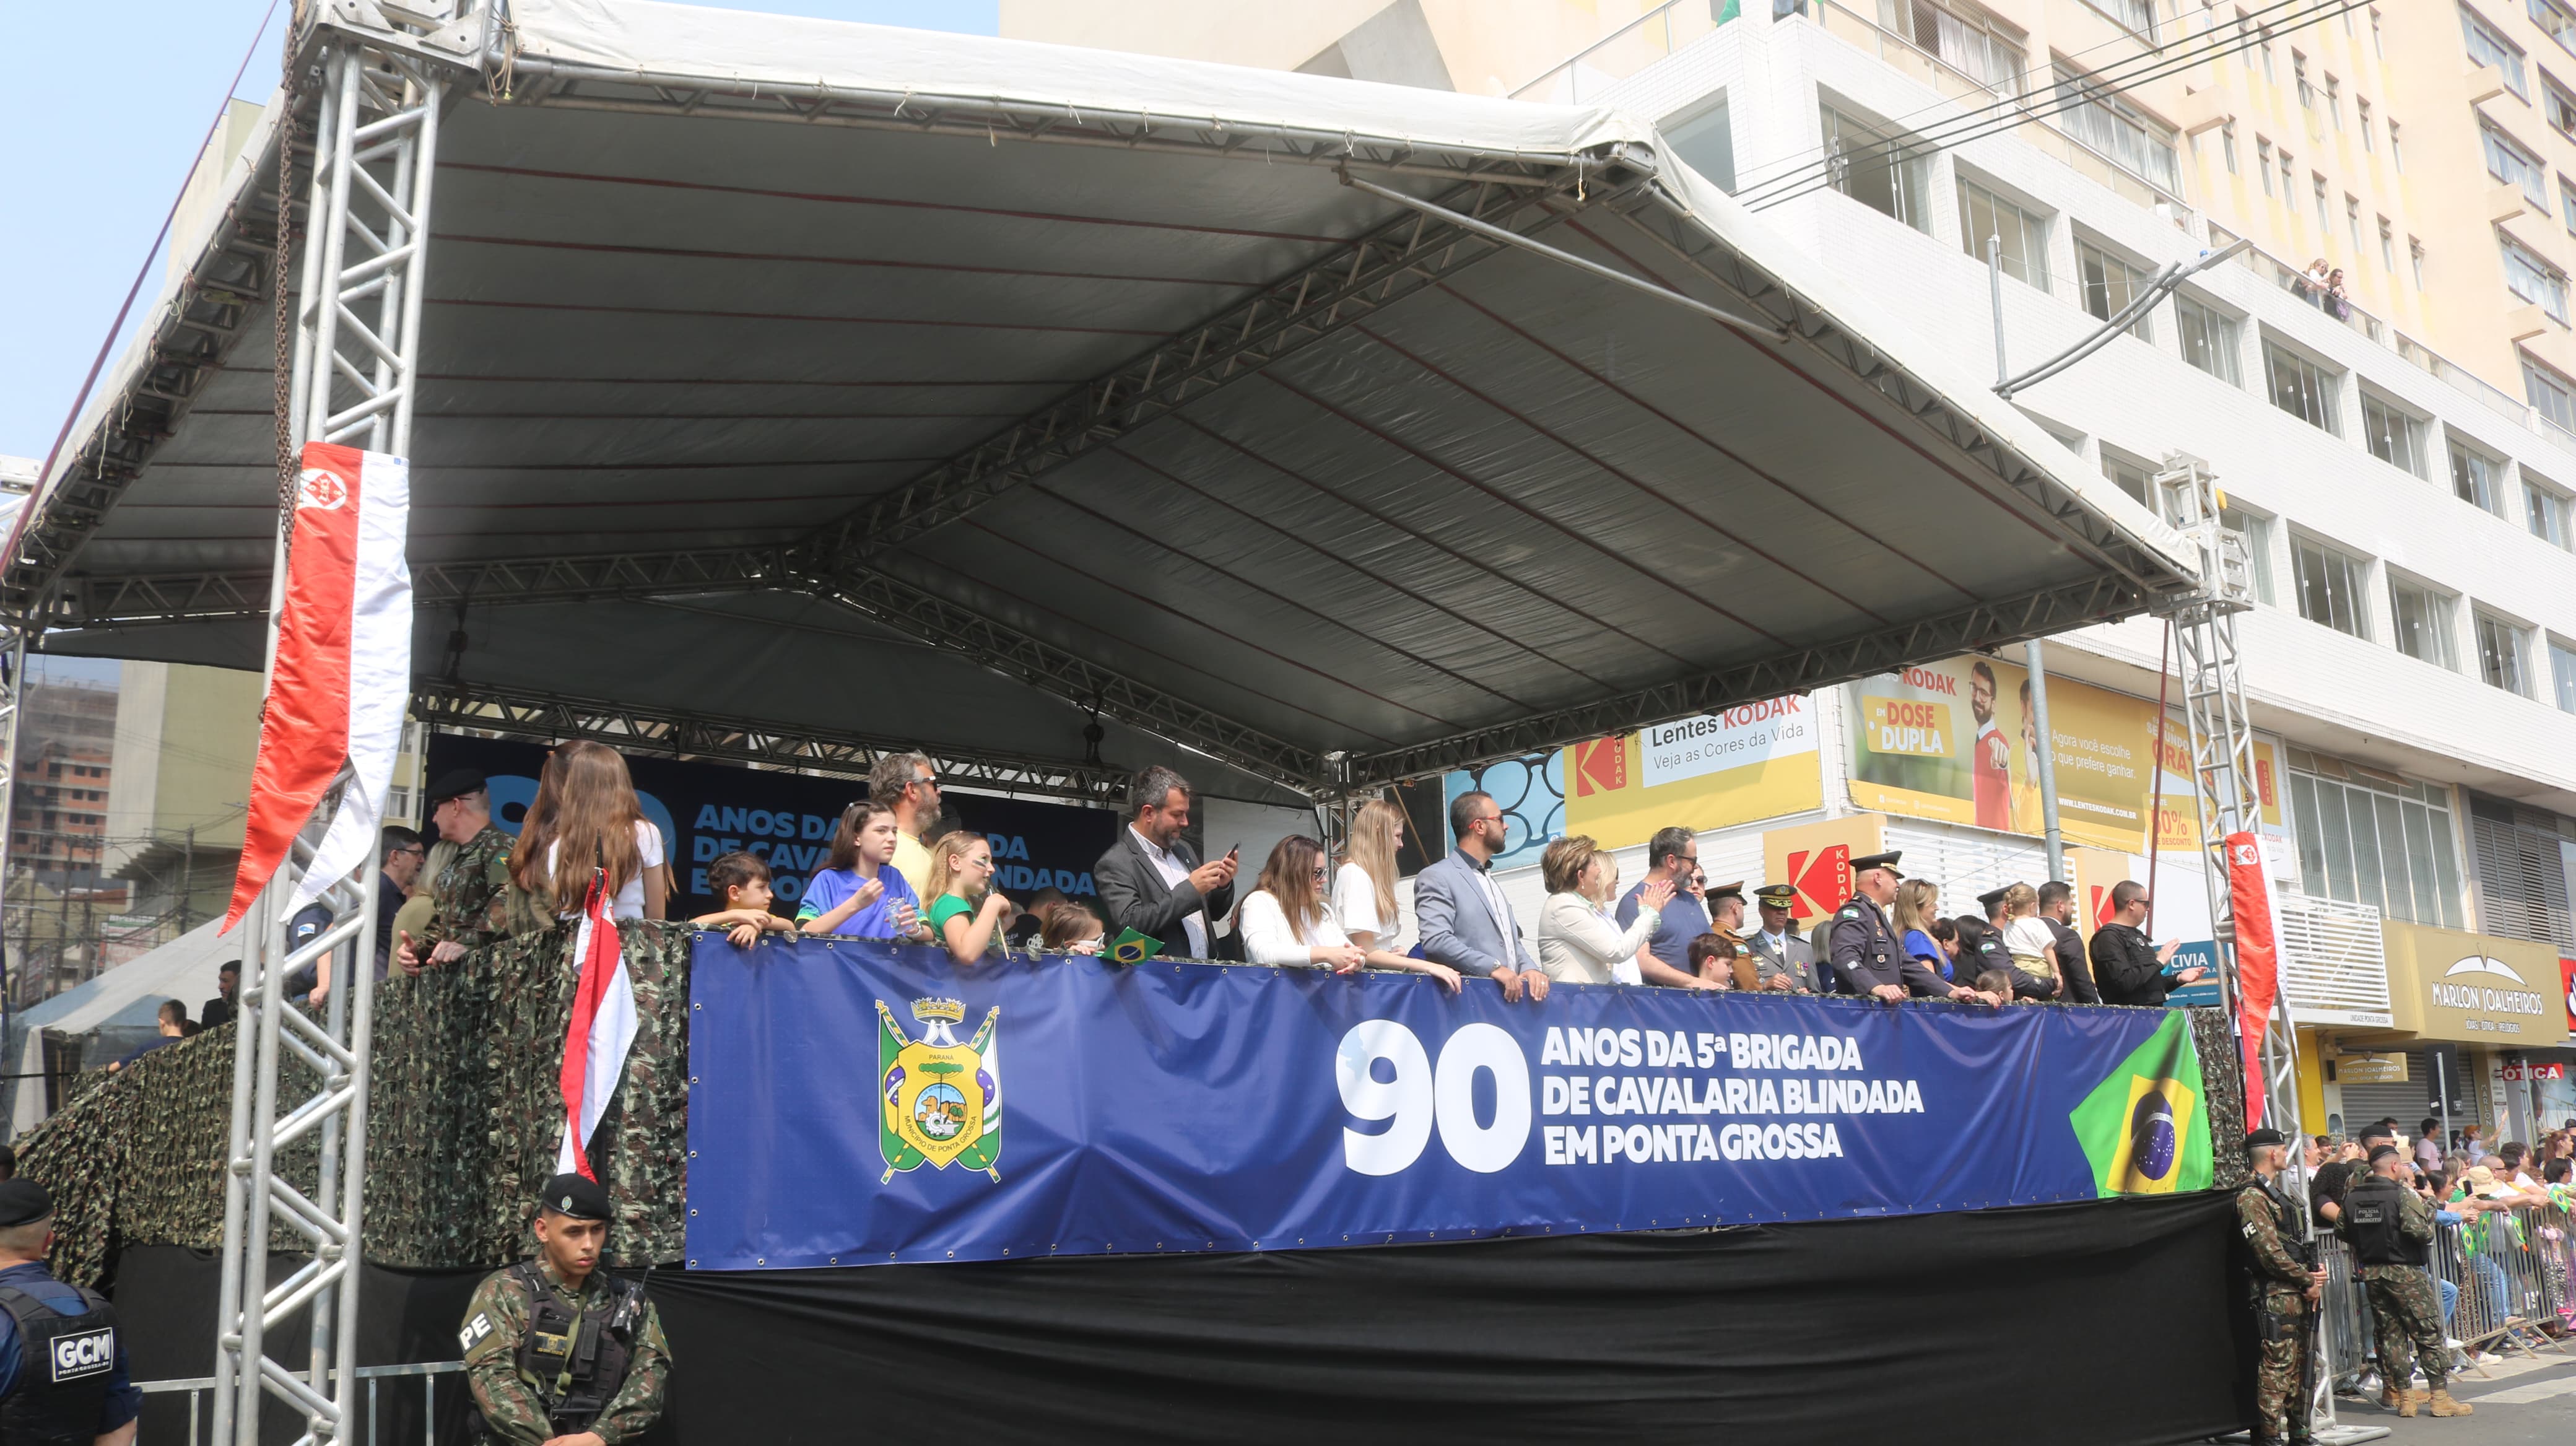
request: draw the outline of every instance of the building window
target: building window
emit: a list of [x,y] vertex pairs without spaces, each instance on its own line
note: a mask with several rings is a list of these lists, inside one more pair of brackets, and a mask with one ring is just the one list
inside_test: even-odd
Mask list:
[[2392,406],[2365,389],[2361,398],[2361,411],[2367,446],[2373,455],[2417,477],[2427,477],[2426,422]]
[[2046,219],[1962,176],[1957,181],[1963,249],[1981,262],[1986,258],[1989,237],[2001,238],[2001,268],[2005,273],[2044,291],[2048,288]]
[[2333,76],[2328,74],[2325,78],[2325,97],[2328,113],[2335,130],[2340,131],[2344,128],[2339,101],[2339,81]]
[[2450,595],[2391,576],[2389,589],[2392,612],[2392,631],[2397,649],[2409,656],[2446,669],[2456,669],[2452,637],[2456,600]]
[[2562,174],[2558,180],[2563,222],[2572,234],[2576,234],[2576,182],[2572,182]]
[[2460,874],[2446,789],[2352,767],[2292,749],[2289,778],[2303,893],[2378,907],[2388,917],[2455,929],[2465,926]]
[[2087,0],[2087,4],[2119,25],[2140,37],[2152,40],[2155,34],[2155,12],[2152,0]]
[[2222,157],[2227,171],[2231,174],[2239,174],[2235,127],[2232,121],[2221,126]]
[[2101,455],[2102,469],[2106,477],[2134,500],[2161,518],[2165,511],[2152,497],[2154,487],[2151,473],[2146,467],[2123,458],[2105,449]]
[[2368,637],[2368,623],[2364,607],[2367,562],[2327,545],[2303,538],[2294,543],[2301,616],[2355,637]]
[[2068,135],[2167,191],[2179,192],[2180,184],[2175,130],[2137,109],[2118,92],[2061,65],[2055,72],[2061,123]]
[[2296,194],[2293,156],[2285,147],[2279,151],[2280,195],[2284,203],[2294,207]]
[[2576,12],[2572,12],[2557,0],[2526,0],[2528,15],[2532,21],[2563,48],[2576,55]]
[[2392,119],[2388,123],[2388,134],[2390,141],[2390,155],[2394,169],[2402,174],[2404,170],[2400,125]]
[[2261,66],[2266,83],[2277,83],[2277,78],[2275,69],[2270,26],[2257,26],[2260,37],[2258,48],[2260,52]]
[[2576,93],[2572,93],[2544,69],[2542,75],[2544,94],[2543,111],[2551,126],[2569,139],[2576,139]]
[[1998,95],[2019,96],[2027,64],[2025,51],[2015,38],[2007,37],[1994,23],[1964,8],[1957,11],[1922,0],[1877,0],[1881,28],[1895,34]]
[[2468,56],[2473,63],[2498,69],[2507,87],[2518,97],[2529,99],[2523,63],[2523,52],[2494,27],[2463,4],[2459,10]]
[[2420,240],[2410,236],[2409,241],[2410,264],[2415,287],[2420,290],[2425,286],[2425,250]]
[[2384,268],[2393,275],[2397,269],[2393,238],[2393,232],[2390,222],[2384,217],[2379,217],[2378,222],[2378,233],[2383,259]]
[[2344,198],[2349,233],[2354,251],[2357,255],[2361,253],[2364,245],[2360,217],[2358,198],[2348,194]]
[[2176,292],[2175,303],[2184,359],[2191,365],[2233,386],[2241,385],[2239,365],[2240,345],[2239,321],[2204,304],[2185,293]]
[[2519,354],[2526,386],[2526,400],[2544,419],[2571,433],[2576,433],[2576,381],[2537,361],[2526,352]]
[[2300,107],[2313,110],[2315,106],[2315,93],[2307,72],[2307,57],[2294,48],[2291,53],[2295,89]]
[[2448,446],[2455,496],[2492,513],[2501,515],[2500,503],[2502,463],[2454,441]]
[[2548,201],[2545,165],[2536,155],[2481,115],[2479,119],[2488,172],[2498,179],[2519,186],[2536,208],[2545,211]]
[[[2133,302],[2147,289],[2153,278],[2146,272],[2109,253],[2090,242],[2079,238],[2075,247],[2083,307],[2098,320],[2108,321]],[[2128,330],[2142,340],[2152,340],[2149,315],[2140,315]]]
[[1727,100],[1722,96],[1714,106],[1664,129],[1665,141],[1682,161],[1731,194],[1737,187],[1732,149],[1731,116]]
[[2375,153],[2375,144],[2372,127],[2371,105],[2367,98],[2356,96],[2357,123],[2365,153]]
[[2526,498],[2527,523],[2533,535],[2564,550],[2576,546],[2576,537],[2571,537],[2568,496],[2552,487],[2540,483],[2526,473],[2524,479]]
[[2270,197],[2275,193],[2272,175],[2272,146],[2269,140],[2257,135],[2257,169],[2264,195]]
[[2222,503],[2220,513],[2221,528],[2237,535],[2248,558],[2256,599],[2267,606],[2276,603],[2270,551],[2271,521]]
[[2482,678],[2490,685],[2524,697],[2531,696],[2526,633],[2519,625],[2478,609],[2475,615]]
[[1834,189],[1928,235],[1929,147],[1914,138],[1890,134],[1824,104],[1821,111],[1830,182]]
[[2263,345],[2271,398],[2277,407],[2329,432],[2339,432],[2336,398],[2338,379],[2316,365],[2268,340]]
[[2312,173],[2312,193],[2321,242],[2325,241],[2330,228],[2328,208],[2328,183],[2322,173]]
[[2382,36],[2380,13],[2374,8],[2370,13],[2373,50],[2378,58],[2384,59],[2384,48]]
[[2497,233],[2503,257],[2506,280],[2510,292],[2522,300],[2540,305],[2549,316],[2563,325],[2569,321],[2567,306],[2567,279],[2566,274],[2500,229]]
[[2576,713],[2576,649],[2554,636],[2548,640],[2556,703],[2562,711]]

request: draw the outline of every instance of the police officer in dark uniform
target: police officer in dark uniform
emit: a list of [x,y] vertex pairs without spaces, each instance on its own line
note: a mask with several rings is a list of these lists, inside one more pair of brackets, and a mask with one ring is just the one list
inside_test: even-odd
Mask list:
[[113,1307],[97,1293],[53,1279],[45,1263],[53,1241],[53,1204],[47,1191],[31,1179],[0,1180],[0,1415],[0,1446],[125,1446],[134,1439],[141,1406]]
[[469,1303],[459,1339],[482,1430],[471,1439],[521,1446],[615,1446],[640,1436],[661,1415],[670,1357],[657,1314],[639,1282],[613,1278],[597,1270],[612,1213],[605,1190],[578,1174],[560,1174],[545,1183],[534,1225],[539,1254],[484,1279]]
[[1829,963],[1845,992],[1868,995],[1890,1003],[1901,1002],[1911,994],[1971,1001],[1979,997],[1973,989],[1945,982],[1904,951],[1885,913],[1902,878],[1896,867],[1902,853],[1893,851],[1851,859],[1857,892],[1836,913],[1827,937]]

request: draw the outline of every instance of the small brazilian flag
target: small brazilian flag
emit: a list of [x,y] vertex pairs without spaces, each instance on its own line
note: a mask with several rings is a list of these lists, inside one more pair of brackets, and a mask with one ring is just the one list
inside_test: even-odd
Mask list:
[[1162,949],[1163,943],[1132,928],[1125,928],[1109,946],[1107,956],[1112,962],[1129,965],[1139,964],[1152,957]]
[[2204,1102],[2204,1081],[2185,1015],[2177,1011],[2168,1013],[2156,1030],[2130,1053],[2070,1112],[2069,1121],[2090,1163],[2098,1192],[2103,1196],[2186,1192],[2209,1188],[2213,1180],[2213,1154]]

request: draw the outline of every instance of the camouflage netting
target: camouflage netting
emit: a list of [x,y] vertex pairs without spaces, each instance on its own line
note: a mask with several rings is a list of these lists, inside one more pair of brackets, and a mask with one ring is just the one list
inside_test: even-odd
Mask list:
[[[519,1257],[529,1197],[553,1167],[564,1116],[557,1073],[576,975],[567,927],[505,941],[450,968],[391,978],[378,990],[369,1130],[368,1257],[383,1264],[414,1269],[489,1265]],[[115,1246],[127,1243],[219,1248],[223,1219],[222,1172],[233,1088],[234,1028],[228,1024],[147,1056],[116,1076],[84,1076],[66,1106],[19,1142],[20,1169],[56,1193],[59,1228],[53,1268],[63,1279],[97,1282]],[[613,1264],[677,1260],[683,1251],[682,1195],[685,1183],[686,1017],[691,930],[681,923],[625,921],[620,928],[640,1024],[621,1086],[592,1144],[595,1163],[619,1216],[610,1251]],[[315,1181],[315,1146],[308,1140],[281,1160],[281,1173],[309,1193]],[[282,1071],[280,1097],[298,1099],[312,1090],[315,1077],[290,1054]],[[276,1249],[302,1251],[309,1243],[282,1228],[271,1236]]]
[[2247,1131],[2242,1075],[2235,1036],[2227,1012],[2212,1006],[2186,1010],[2201,1064],[2213,1150],[2216,1188],[2234,1191],[2249,1178],[2241,1143]]

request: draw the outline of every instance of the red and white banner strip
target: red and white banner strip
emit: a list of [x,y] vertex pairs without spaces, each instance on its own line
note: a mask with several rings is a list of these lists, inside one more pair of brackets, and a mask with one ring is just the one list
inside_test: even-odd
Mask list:
[[630,978],[624,966],[618,930],[610,911],[611,895],[603,874],[595,874],[574,943],[580,973],[568,1025],[559,1082],[566,1109],[566,1128],[559,1147],[556,1173],[576,1172],[588,1178],[598,1178],[585,1151],[612,1097],[637,1030],[637,1012]]

